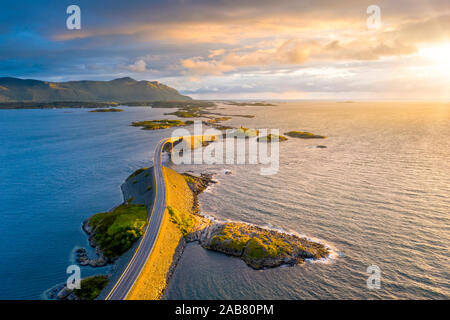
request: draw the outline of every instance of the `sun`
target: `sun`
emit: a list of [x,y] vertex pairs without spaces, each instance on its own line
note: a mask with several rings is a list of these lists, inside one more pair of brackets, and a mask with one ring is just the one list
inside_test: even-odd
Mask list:
[[419,49],[419,55],[428,61],[434,66],[441,69],[441,70],[445,69],[445,71],[450,71],[450,43],[445,44],[432,47],[423,48]]

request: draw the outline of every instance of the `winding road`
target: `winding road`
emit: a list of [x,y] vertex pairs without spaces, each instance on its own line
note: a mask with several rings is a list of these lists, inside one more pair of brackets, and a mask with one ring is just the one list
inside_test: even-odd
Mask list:
[[158,237],[166,206],[166,191],[164,178],[162,168],[162,154],[165,143],[172,141],[169,139],[162,139],[157,145],[154,152],[153,164],[155,191],[155,198],[151,214],[143,236],[138,247],[128,265],[115,285],[105,299],[108,300],[125,300],[138,277],[152,251]]

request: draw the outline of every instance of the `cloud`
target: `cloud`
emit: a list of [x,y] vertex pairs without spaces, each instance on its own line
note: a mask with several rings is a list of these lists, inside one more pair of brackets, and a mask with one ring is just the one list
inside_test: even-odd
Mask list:
[[133,72],[139,72],[139,73],[147,71],[147,64],[143,59],[139,59],[132,64],[127,66],[126,69],[127,69]]
[[[410,65],[395,70],[411,77],[410,83],[414,83],[414,78],[424,80],[413,72],[405,73],[420,65],[411,59],[420,48],[450,42],[450,6],[447,0],[400,0],[396,1],[378,0],[376,4],[381,8],[382,28],[378,30],[366,30],[366,7],[374,2],[357,0],[340,1],[244,0],[217,1],[211,0],[135,0],[132,4],[119,0],[100,1],[78,0],[82,16],[82,29],[69,31],[65,26],[65,3],[43,0],[38,4],[29,0],[19,2],[4,2],[0,6],[0,74],[14,76],[47,79],[107,79],[130,75],[138,79],[160,80],[181,89],[191,90],[189,80],[194,80],[198,90],[213,88],[210,92],[249,93],[258,94],[278,83],[291,92],[303,91],[322,92],[358,91],[364,82],[364,91],[380,88],[378,74],[388,74],[406,60]],[[341,65],[353,65],[352,69],[342,69],[331,80],[320,80],[331,75],[325,73]],[[316,78],[301,71],[312,69],[326,72]],[[308,82],[297,82],[298,77],[308,78]],[[377,69],[377,73],[369,72],[368,66]],[[401,87],[402,78],[394,84]],[[383,64],[387,61],[396,61],[390,65]],[[438,78],[433,72],[429,77]]]
[[227,65],[222,62],[218,62],[214,60],[210,61],[202,61],[198,59],[186,59],[181,62],[183,67],[189,70],[189,75],[196,77],[196,76],[215,75],[220,75],[228,71],[234,70],[234,67]]

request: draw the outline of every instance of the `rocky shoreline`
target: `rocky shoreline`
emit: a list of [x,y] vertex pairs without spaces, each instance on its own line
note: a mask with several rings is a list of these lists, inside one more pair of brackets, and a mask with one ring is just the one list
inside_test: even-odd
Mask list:
[[211,183],[215,183],[211,174],[202,174],[198,177],[184,172],[184,176],[188,177],[188,185],[192,191],[194,196],[194,206],[193,210],[198,222],[193,228],[192,232],[185,236],[186,242],[197,242],[204,248],[240,258],[254,269],[260,269],[277,267],[283,265],[294,265],[303,263],[306,259],[315,260],[327,258],[330,254],[330,250],[325,245],[291,234],[269,229],[254,225],[241,222],[230,222],[214,220],[201,215],[199,211],[198,195],[206,189]]
[[[295,265],[303,263],[307,259],[316,260],[326,258],[330,255],[330,250],[322,244],[295,235],[241,222],[220,221],[201,215],[198,197],[209,185],[216,183],[212,174],[202,174],[198,176],[184,172],[183,176],[193,196],[193,203],[191,213],[195,218],[195,223],[189,233],[180,239],[173,256],[172,262],[166,275],[166,284],[170,281],[182,256],[187,243],[197,242],[204,248],[240,258],[250,267],[254,269],[261,269],[277,267],[283,265]],[[87,220],[82,223],[82,229],[88,236],[89,244],[95,251],[97,258],[90,260],[86,248],[79,248],[75,250],[76,261],[80,266],[103,267],[116,261],[117,257],[111,258],[105,257],[94,239],[94,233]],[[49,299],[72,300],[78,299],[72,291],[63,284],[48,290],[46,294]],[[139,188],[134,184],[130,184],[134,188]],[[133,194],[132,189],[127,192]]]
[[76,259],[77,263],[81,266],[89,266],[94,268],[97,267],[103,267],[114,262],[118,257],[113,258],[109,258],[104,256],[102,251],[96,243],[94,239],[94,234],[91,228],[88,223],[89,219],[86,219],[82,224],[82,228],[84,232],[88,235],[88,240],[91,247],[95,249],[95,253],[99,257],[95,259],[89,259],[86,248],[80,248],[75,251]]

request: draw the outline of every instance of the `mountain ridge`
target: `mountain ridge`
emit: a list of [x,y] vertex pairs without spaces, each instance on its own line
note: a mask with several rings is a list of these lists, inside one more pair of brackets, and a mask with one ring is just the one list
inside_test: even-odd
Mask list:
[[0,102],[62,102],[69,101],[92,102],[115,102],[140,101],[182,101],[193,100],[189,97],[181,94],[175,89],[156,81],[136,80],[129,77],[124,77],[106,81],[86,80],[59,82],[53,82],[31,79],[24,79],[12,77],[0,77]]

